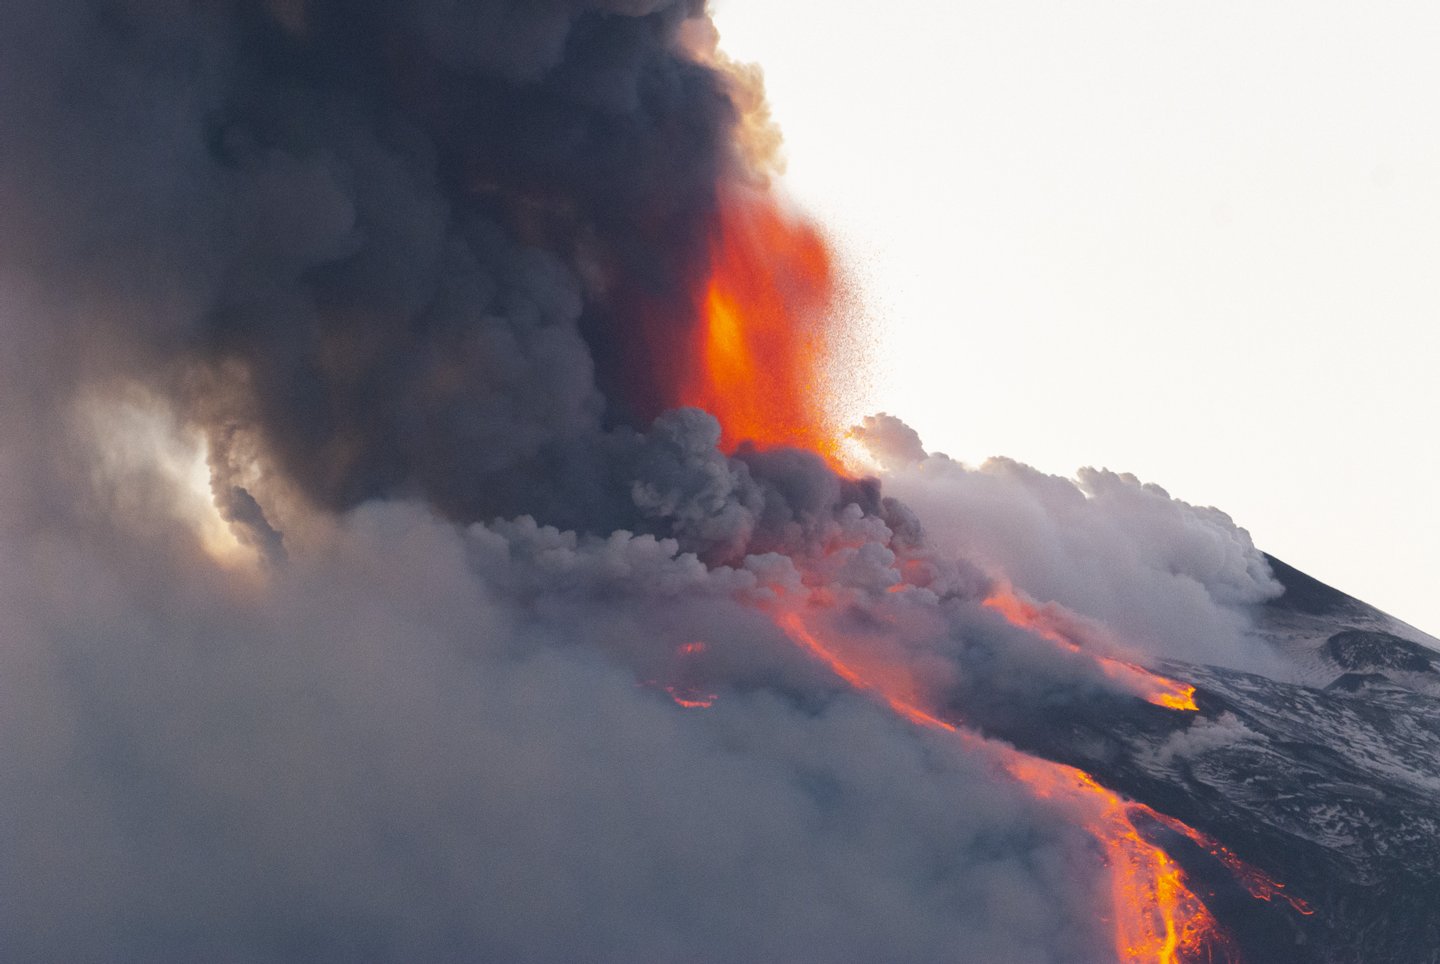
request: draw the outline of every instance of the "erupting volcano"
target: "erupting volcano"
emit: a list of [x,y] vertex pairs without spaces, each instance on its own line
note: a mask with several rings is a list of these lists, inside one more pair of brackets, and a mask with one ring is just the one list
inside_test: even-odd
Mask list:
[[207,4],[17,0],[0,5],[0,331],[0,810],[0,957],[6,960],[501,961],[528,964],[773,961],[1019,964],[1416,964],[1440,944],[1430,895],[1440,878],[1433,762],[1440,750],[1436,641],[1266,556],[1230,518],[1113,471],[1052,477],[1006,458],[972,466],[926,451],[915,431],[888,414],[845,425],[834,390],[858,382],[870,359],[845,321],[846,277],[838,250],[766,180],[774,138],[757,73],[724,59],[700,1],[248,0]]
[[[713,413],[720,422],[722,448],[733,452],[743,441],[767,448],[781,446],[811,450],[837,465],[841,435],[826,408],[824,376],[834,346],[825,338],[837,278],[831,255],[815,228],[783,214],[781,204],[767,193],[752,189],[721,197],[712,230],[711,269],[706,281],[691,371],[680,400]],[[863,649],[843,658],[808,630],[798,610],[786,608],[775,619],[788,636],[850,686],[873,695],[902,718],[914,724],[968,737],[968,744],[996,757],[1004,771],[1040,797],[1069,812],[1098,841],[1109,876],[1117,960],[1171,964],[1233,957],[1233,947],[1205,903],[1188,888],[1183,870],[1163,849],[1145,839],[1129,818],[1133,807],[1199,838],[1198,832],[1108,791],[1082,770],[1038,759],[971,736],[918,704],[915,684],[904,682],[905,668],[885,665]],[[1195,711],[1194,686],[1167,679],[1128,662],[1097,654],[1092,657],[1106,675],[1147,701],[1175,711]],[[1041,608],[999,585],[983,602],[1013,623],[1078,654],[1083,648],[1062,626],[1068,617],[1055,606]],[[710,708],[714,697],[684,698],[668,687],[678,706]],[[1239,861],[1231,868],[1245,880],[1269,879]]]
[[[887,660],[885,652],[860,640],[843,647],[824,642],[806,625],[806,608],[834,606],[836,601],[824,586],[811,590],[808,605],[781,600],[771,614],[788,638],[855,690],[868,694],[912,725],[951,734],[1042,800],[1054,805],[1094,837],[1110,880],[1110,913],[1117,962],[1176,964],[1205,961],[1240,961],[1237,949],[1203,900],[1192,890],[1180,865],[1137,826],[1132,814],[1162,824],[1221,856],[1226,866],[1255,898],[1269,900],[1284,887],[1185,824],[1109,791],[1083,770],[1031,756],[942,719],[939,710],[921,706],[923,686],[906,667]],[[1098,655],[1094,658],[1106,674],[1151,703],[1179,712],[1195,712],[1194,687],[1166,679],[1132,664]],[[983,602],[1013,623],[1078,654],[1082,647],[1054,626],[1065,617],[1055,606],[1045,611],[1018,598],[1010,589],[998,589]],[[711,706],[713,697],[702,704],[674,696],[681,707]],[[1302,913],[1310,913],[1302,901],[1292,900],[1291,906]],[[905,584],[894,584],[889,590],[906,590]],[[680,651],[693,654],[692,643]]]

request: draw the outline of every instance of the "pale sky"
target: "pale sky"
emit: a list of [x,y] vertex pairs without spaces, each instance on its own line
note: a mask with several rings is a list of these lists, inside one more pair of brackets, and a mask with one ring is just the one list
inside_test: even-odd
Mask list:
[[1269,552],[1432,633],[1440,633],[1440,430],[1440,333],[1440,3],[1235,0],[1123,2],[1119,0],[888,0],[884,3],[714,0],[724,50],[764,67],[773,110],[786,136],[787,189],[832,230],[854,269],[880,342],[867,409],[892,411],[918,429],[929,447],[972,462],[1000,453],[1064,475],[1086,464],[1133,472],[1185,500],[1224,508]]

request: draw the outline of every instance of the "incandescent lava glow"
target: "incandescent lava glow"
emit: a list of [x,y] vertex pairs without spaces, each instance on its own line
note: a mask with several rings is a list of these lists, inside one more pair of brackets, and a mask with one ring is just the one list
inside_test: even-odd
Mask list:
[[695,668],[695,660],[707,652],[708,646],[704,641],[692,641],[679,645],[674,651],[666,680],[662,682],[651,680],[641,684],[662,690],[678,706],[685,709],[710,709],[718,697],[705,686]]
[[[894,684],[895,674],[872,674],[853,665],[812,633],[798,609],[780,609],[774,618],[786,635],[850,686],[873,697],[914,725],[955,735],[971,749],[989,755],[1007,775],[1026,786],[1035,797],[1060,807],[1093,837],[1103,852],[1109,879],[1115,957],[1126,964],[1184,964],[1191,961],[1232,959],[1231,943],[1206,905],[1189,887],[1181,866],[1163,849],[1147,840],[1137,829],[1131,815],[1147,815],[1196,839],[1208,839],[1183,824],[1109,791],[1083,770],[1027,755],[1007,745],[984,738],[940,718],[918,705],[908,686]],[[1236,868],[1259,875],[1235,857]]]
[[677,706],[686,709],[708,709],[712,707],[716,698],[714,694],[695,694],[674,686],[666,686],[665,691]]
[[1279,900],[1285,902],[1294,910],[1303,916],[1314,915],[1314,909],[1303,899],[1286,893],[1284,884],[1245,862],[1221,843],[1182,822],[1152,810],[1150,816],[1173,831],[1182,834],[1221,862],[1253,898],[1266,901]]
[[746,441],[759,447],[790,446],[819,453],[838,469],[842,433],[830,408],[827,326],[834,303],[838,276],[831,252],[817,228],[785,211],[774,196],[760,189],[732,186],[722,189],[710,240],[710,262],[692,354],[694,361],[681,389],[680,403],[702,408],[716,416],[722,427],[721,445],[730,452]]
[[1178,711],[1197,711],[1194,686],[1160,676],[1132,663],[1093,653],[1078,643],[1079,619],[1053,603],[1042,606],[1024,598],[1012,589],[1002,584],[992,590],[984,601],[986,607],[998,613],[1013,625],[1023,628],[1072,652],[1084,652],[1095,660],[1107,677],[1155,705]]
[[877,697],[887,705],[898,715],[919,726],[958,733],[956,726],[922,710],[916,704],[913,697],[899,690],[895,684],[863,674],[841,658],[809,631],[800,615],[793,611],[783,611],[777,617],[777,622],[788,637],[829,668],[835,675],[854,688]]

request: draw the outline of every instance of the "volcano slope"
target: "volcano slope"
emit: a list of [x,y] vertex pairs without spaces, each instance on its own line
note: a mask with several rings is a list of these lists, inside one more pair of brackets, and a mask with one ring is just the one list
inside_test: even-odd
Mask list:
[[1043,716],[983,707],[982,728],[1035,753],[1088,770],[1106,785],[1221,840],[1230,852],[1287,885],[1266,899],[1255,900],[1225,868],[1221,855],[1160,825],[1150,829],[1185,867],[1233,936],[1245,961],[1424,964],[1440,958],[1440,642],[1270,556],[1269,563],[1286,591],[1256,611],[1257,644],[1274,652],[1280,668],[1266,676],[1176,661],[1162,663],[1163,672],[1196,685],[1199,713],[1181,716],[1133,699],[1061,705]]

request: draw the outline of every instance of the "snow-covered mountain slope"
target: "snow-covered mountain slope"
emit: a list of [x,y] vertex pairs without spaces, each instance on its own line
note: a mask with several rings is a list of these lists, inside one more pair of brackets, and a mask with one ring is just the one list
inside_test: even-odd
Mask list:
[[[1310,686],[1327,686],[1345,674],[1353,674],[1347,685],[1353,687],[1394,685],[1440,697],[1440,640],[1429,635],[1307,575],[1277,559],[1267,556],[1273,572],[1285,588],[1284,594],[1257,610],[1256,621],[1258,638],[1279,656],[1284,669],[1275,675]],[[1365,680],[1355,677],[1380,677]]]
[[1314,912],[1306,915],[1283,900],[1259,901],[1244,893],[1214,857],[1184,840],[1162,840],[1209,895],[1217,914],[1234,935],[1245,960],[1259,964],[1435,964],[1440,961],[1440,651],[1440,642],[1275,560],[1276,573],[1288,591],[1257,614],[1259,634],[1281,657],[1275,677],[1171,661],[1159,669],[1196,685],[1199,713],[1174,713],[1134,700],[1113,699],[1066,706],[1032,719],[1010,717],[989,721],[989,730],[1037,753],[1082,767],[1109,786],[1211,835],[1243,859],[1279,880]]

